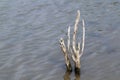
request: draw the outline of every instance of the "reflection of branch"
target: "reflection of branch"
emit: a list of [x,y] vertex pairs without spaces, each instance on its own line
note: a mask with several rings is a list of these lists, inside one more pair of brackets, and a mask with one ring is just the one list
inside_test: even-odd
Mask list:
[[75,79],[73,80],[80,80],[80,75],[75,75]]
[[72,80],[70,79],[71,71],[66,70],[65,74],[64,75],[64,80]]
[[[71,75],[71,71],[66,70],[65,74],[64,75],[64,80],[71,80],[70,75]],[[75,71],[75,79],[73,80],[80,80],[80,73],[76,73]]]
[[73,80],[80,80],[80,73],[76,73],[75,71],[75,79]]

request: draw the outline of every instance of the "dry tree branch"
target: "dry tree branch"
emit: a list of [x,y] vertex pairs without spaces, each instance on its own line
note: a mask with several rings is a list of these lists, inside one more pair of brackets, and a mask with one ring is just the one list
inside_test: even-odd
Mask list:
[[[65,45],[64,40],[62,37],[59,42],[60,44],[61,49],[63,52],[64,57],[65,59],[65,63],[68,71],[72,71],[72,67],[70,61],[67,50]],[[69,40],[68,39],[68,41],[69,41]]]
[[70,25],[68,28],[68,52],[70,48]]
[[78,29],[78,25],[80,17],[80,11],[78,9],[77,14],[77,15],[74,27],[73,40],[73,46],[72,44],[73,49],[73,53],[72,58],[75,64],[75,72],[79,72],[80,68],[80,58],[79,60],[80,56],[80,43],[79,41],[78,45],[76,49],[76,34]]
[[82,43],[82,47],[80,55],[80,58],[83,54],[85,42],[85,23],[83,19],[82,21],[83,26],[83,30]]
[[78,24],[80,19],[80,12],[78,9],[77,14],[77,16],[75,22],[74,28],[73,37],[72,45],[70,45],[70,25],[68,28],[68,32],[67,37],[68,35],[67,39],[68,37],[67,44],[67,49],[64,42],[64,40],[62,37],[60,40],[60,45],[61,49],[63,52],[65,60],[65,65],[66,63],[67,70],[72,70],[71,64],[70,61],[68,54],[69,53],[71,52],[73,54],[71,55],[73,62],[74,60],[75,68],[75,73],[79,73],[80,69],[80,59],[83,54],[85,41],[85,25],[84,20],[82,20],[83,28],[82,43],[82,45],[80,42],[76,43],[76,36],[78,28]]
[[73,40],[73,50],[76,54],[76,35],[78,27],[78,25],[80,17],[80,11],[78,10],[77,12],[78,14],[76,18],[75,24],[74,27]]

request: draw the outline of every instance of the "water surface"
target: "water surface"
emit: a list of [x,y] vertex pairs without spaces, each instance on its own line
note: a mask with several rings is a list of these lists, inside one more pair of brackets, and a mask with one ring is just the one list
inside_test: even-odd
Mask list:
[[[86,34],[85,53],[82,57],[81,62],[82,66],[81,71],[81,77],[80,75],[81,80],[120,80],[120,33],[119,35],[120,29],[120,0],[64,0],[0,0],[0,80],[63,80],[64,75],[65,71],[64,59],[61,50],[60,50],[58,41],[60,37],[66,37],[66,32],[68,25],[73,26],[75,20],[77,9],[81,10],[81,18],[85,18],[86,30]],[[71,76],[71,80],[75,79],[74,78],[74,74],[72,72]],[[78,33],[78,39],[82,36]],[[78,31],[81,32],[81,30]]]

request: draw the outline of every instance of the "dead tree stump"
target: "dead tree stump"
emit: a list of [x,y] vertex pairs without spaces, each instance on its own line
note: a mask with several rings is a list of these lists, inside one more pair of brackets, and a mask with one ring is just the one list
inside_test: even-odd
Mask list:
[[[81,40],[82,44],[80,42],[76,43],[76,36],[78,28],[78,24],[80,19],[80,12],[78,9],[77,14],[77,16],[75,22],[73,36],[72,41],[72,45],[69,43],[71,43],[70,40],[70,27],[68,27],[68,32],[67,36],[68,34],[67,47],[66,46],[63,38],[61,38],[59,42],[60,42],[60,45],[61,49],[63,52],[65,60],[65,62],[67,70],[71,71],[72,70],[71,61],[70,63],[70,59],[72,56],[72,59],[74,63],[75,69],[75,73],[77,74],[78,73],[79,75],[80,71],[80,65],[81,67],[80,63],[80,59],[83,54],[85,41],[85,27],[84,20],[82,20],[83,28],[82,42]],[[67,55],[69,54],[67,53],[71,53],[71,56]]]

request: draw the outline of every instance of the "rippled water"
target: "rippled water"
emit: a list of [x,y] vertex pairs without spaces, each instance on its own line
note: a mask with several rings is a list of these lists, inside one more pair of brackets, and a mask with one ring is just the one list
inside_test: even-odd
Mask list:
[[[79,8],[81,11],[81,18],[85,18],[86,28],[86,38],[85,51],[83,56],[81,60],[81,65],[82,65],[80,78],[83,80],[119,80],[120,78],[120,22],[120,0],[0,0],[0,80],[64,80],[63,76],[64,77],[69,74],[64,74],[65,70],[64,59],[61,50],[60,50],[58,41],[60,37],[65,37],[68,25],[73,26],[75,20],[76,12]],[[74,78],[74,73],[72,73],[70,78],[73,80]]]

